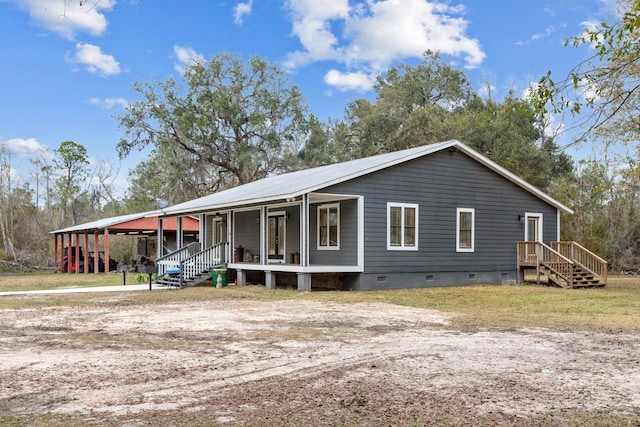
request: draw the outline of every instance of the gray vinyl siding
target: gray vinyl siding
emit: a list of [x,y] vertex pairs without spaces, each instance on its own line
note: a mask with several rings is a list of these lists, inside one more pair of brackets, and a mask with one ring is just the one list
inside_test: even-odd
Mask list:
[[327,204],[333,204],[331,202],[316,204],[310,204],[309,221],[309,239],[310,265],[357,265],[357,200],[346,200],[339,202],[340,208],[340,225],[339,229],[340,237],[340,250],[318,250],[317,243],[318,232],[317,225],[317,207]]
[[283,209],[273,209],[276,210],[283,210],[287,212],[286,229],[286,247],[285,262],[291,262],[291,255],[296,252],[300,252],[300,206],[291,206]]
[[[514,271],[516,267],[516,242],[524,240],[524,225],[518,221],[518,216],[527,212],[543,214],[543,237],[546,244],[556,239],[557,221],[557,209],[458,151],[451,154],[446,150],[321,190],[326,193],[359,194],[364,196],[365,224],[365,273],[458,272],[491,271]],[[418,251],[387,251],[387,202],[419,204],[418,232]],[[456,208],[475,208],[475,251],[470,253],[456,252]],[[356,223],[341,226],[341,233],[352,233]]]
[[260,210],[254,210],[250,211],[235,212],[235,237],[234,244],[236,248],[242,245],[245,250],[245,253],[249,252],[255,255],[260,255],[260,225],[256,220],[260,214]]

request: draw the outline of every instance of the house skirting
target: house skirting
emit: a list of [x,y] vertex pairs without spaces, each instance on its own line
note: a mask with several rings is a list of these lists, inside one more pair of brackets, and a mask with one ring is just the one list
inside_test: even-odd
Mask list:
[[300,291],[321,290],[352,290],[356,291],[415,288],[493,284],[497,285],[515,283],[517,278],[517,270],[499,271],[453,272],[385,273],[372,273],[336,272],[330,273],[274,272],[253,270],[242,273],[242,285],[246,282],[263,284],[271,290],[277,287],[296,288]]
[[500,271],[480,271],[458,272],[425,272],[403,273],[375,273],[345,274],[342,283],[342,289],[362,291],[367,290],[378,290],[408,288],[418,288],[491,284],[496,285],[514,283],[517,277],[517,270],[502,270]]

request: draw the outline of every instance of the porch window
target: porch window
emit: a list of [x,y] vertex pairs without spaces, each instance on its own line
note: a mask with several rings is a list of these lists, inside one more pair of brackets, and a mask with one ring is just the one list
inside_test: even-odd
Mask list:
[[471,208],[457,208],[457,216],[456,239],[457,242],[456,247],[456,252],[474,252],[474,230],[475,210]]
[[417,242],[418,230],[418,204],[392,203],[387,203],[387,217],[388,227],[387,250],[418,250]]
[[339,250],[340,246],[340,204],[318,205],[317,215],[318,219],[318,243],[317,248],[320,250]]

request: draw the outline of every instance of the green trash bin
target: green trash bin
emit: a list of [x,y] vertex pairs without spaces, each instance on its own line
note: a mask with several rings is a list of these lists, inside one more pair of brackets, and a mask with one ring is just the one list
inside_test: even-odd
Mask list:
[[227,272],[226,268],[224,264],[219,264],[221,265],[216,265],[212,267],[211,272],[213,286],[218,288],[227,287]]

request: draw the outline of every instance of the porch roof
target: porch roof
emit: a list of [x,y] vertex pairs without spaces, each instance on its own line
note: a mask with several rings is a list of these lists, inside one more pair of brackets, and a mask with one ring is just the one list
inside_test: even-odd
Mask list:
[[167,216],[187,214],[267,202],[294,198],[380,170],[446,149],[455,148],[466,154],[485,166],[562,211],[573,214],[572,210],[484,156],[457,140],[442,142],[393,152],[345,162],[273,176],[196,199],[165,208],[160,212],[156,211],[149,216],[163,214]]

